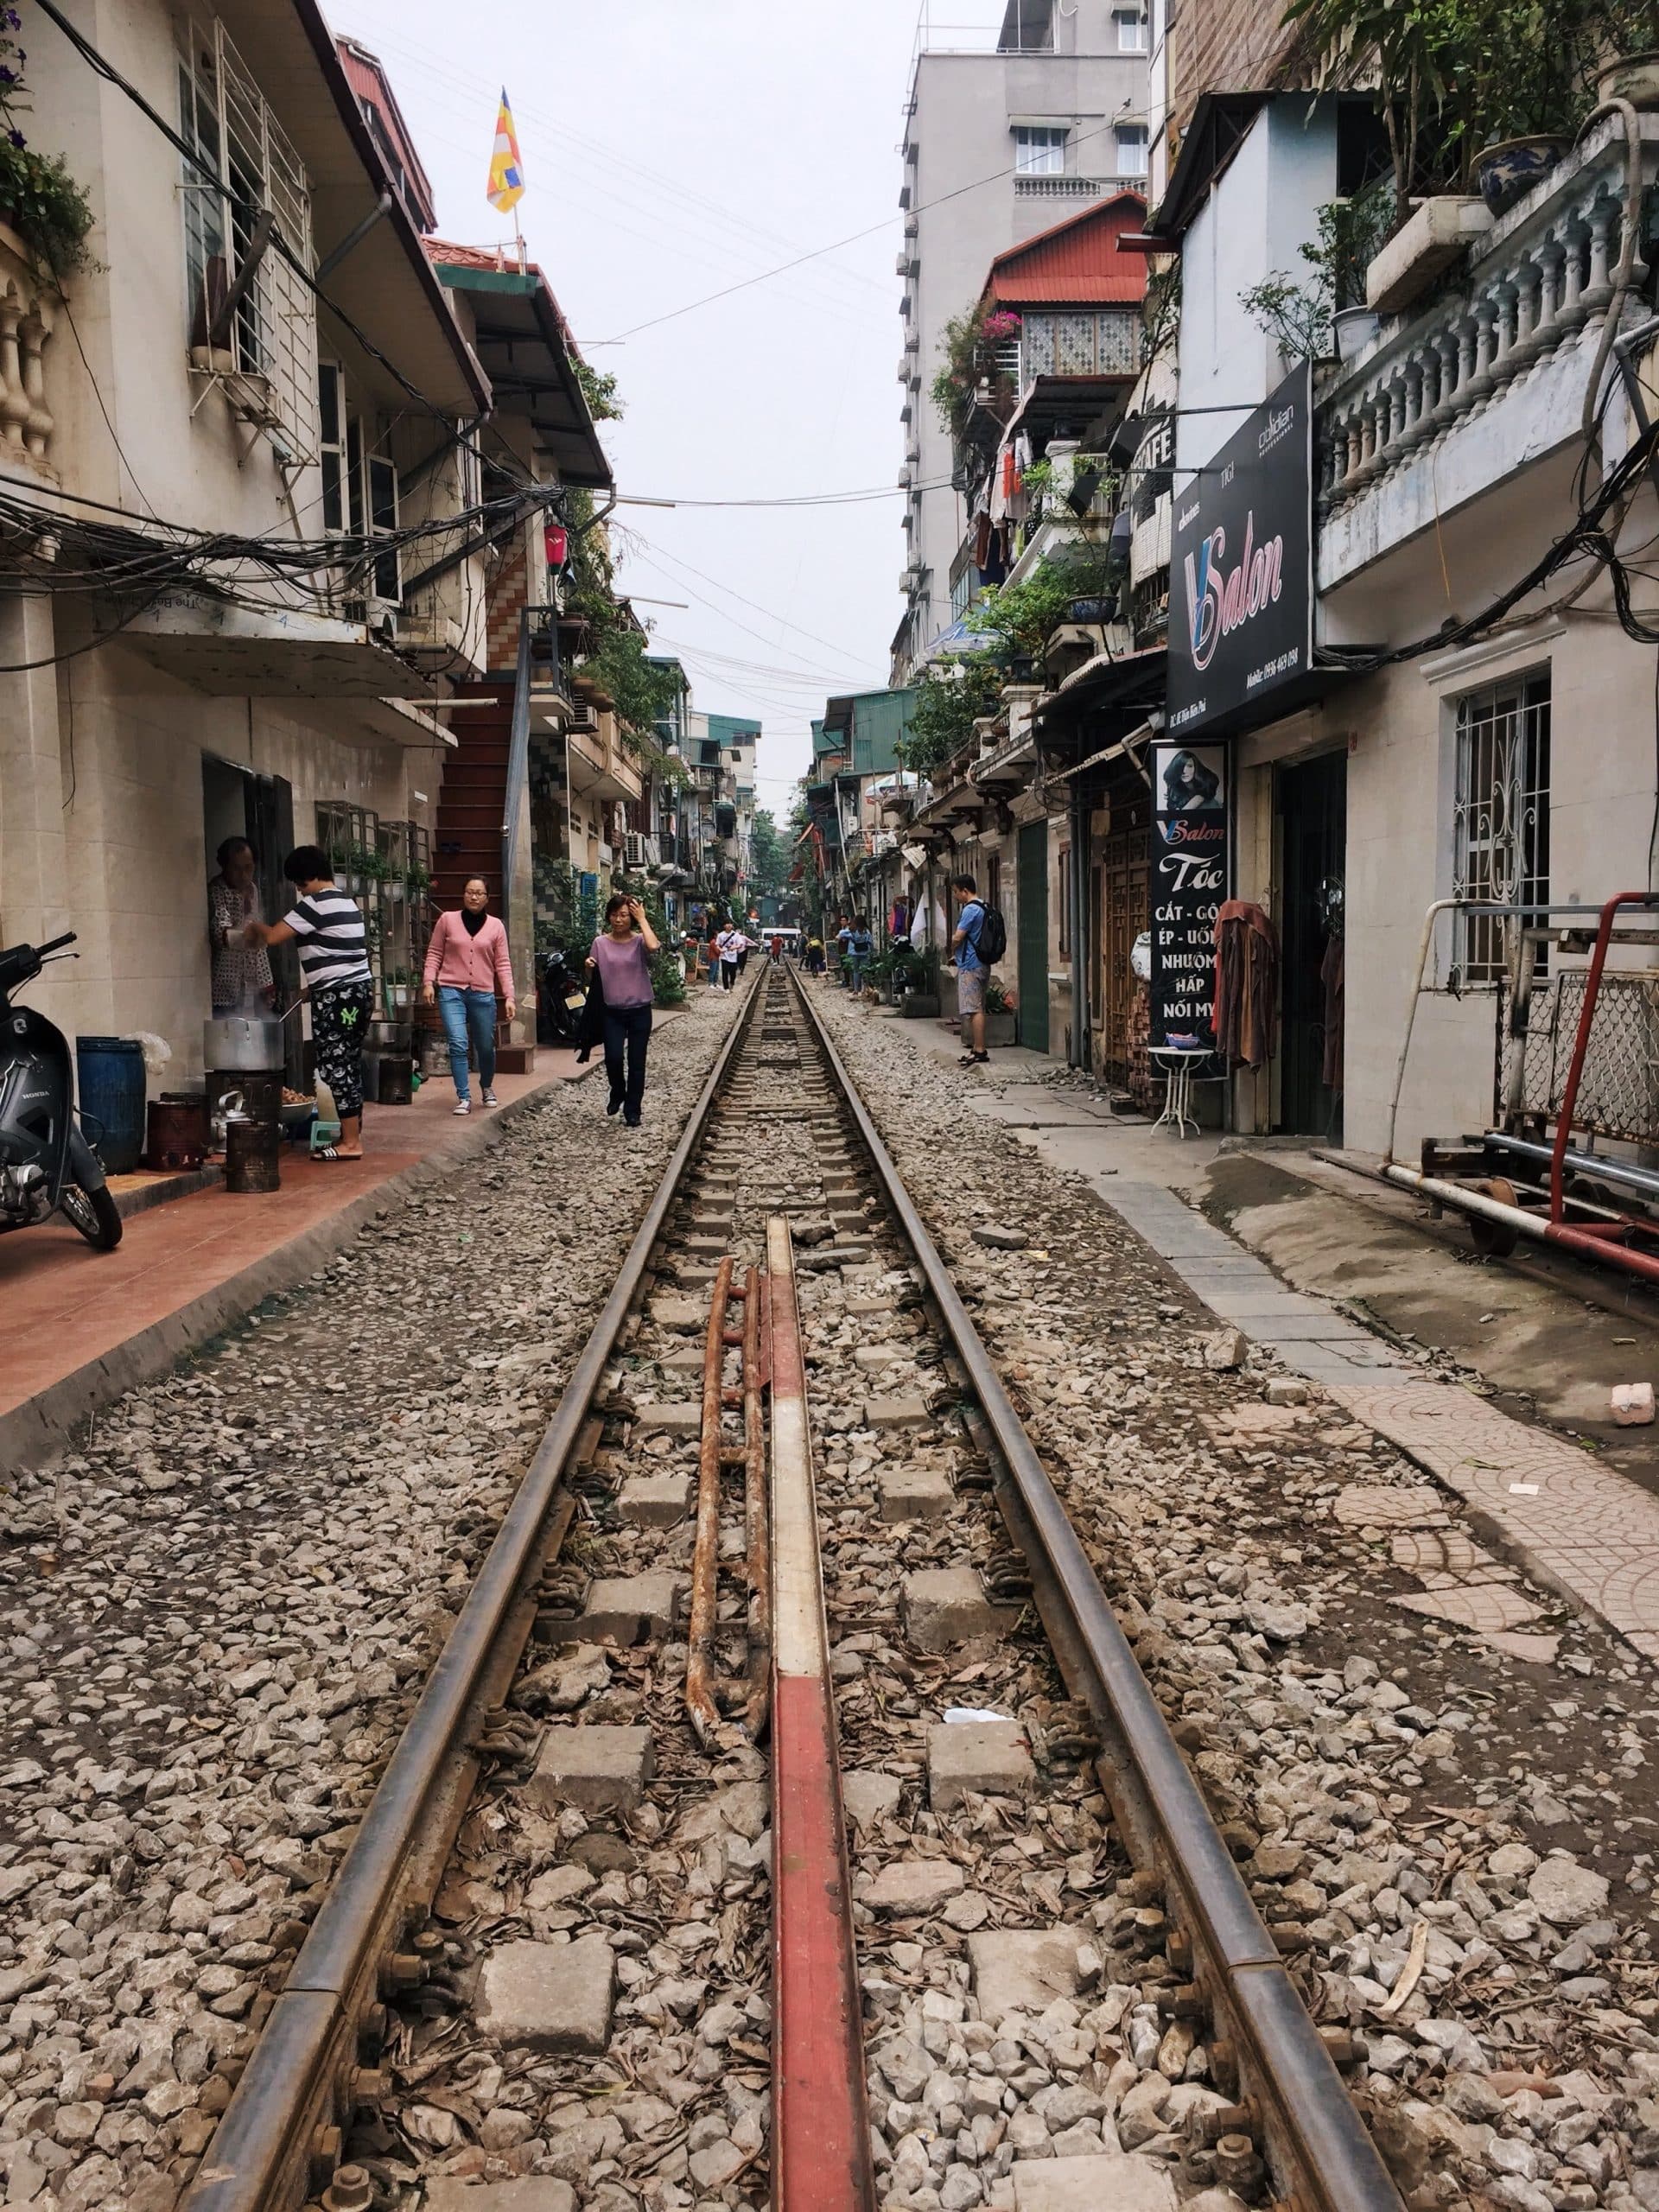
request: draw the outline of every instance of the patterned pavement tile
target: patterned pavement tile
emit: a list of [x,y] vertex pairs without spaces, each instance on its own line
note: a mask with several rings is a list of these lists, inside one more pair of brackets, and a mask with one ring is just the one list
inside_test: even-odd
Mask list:
[[1558,1654],[1560,1637],[1552,1635],[1516,1631],[1491,1630],[1484,1632],[1484,1640],[1510,1658],[1537,1664],[1553,1664]]
[[1389,1601],[1396,1606],[1484,1634],[1516,1629],[1523,1623],[1539,1618],[1539,1609],[1513,1588],[1503,1584],[1465,1585],[1429,1593],[1398,1595]]
[[1457,1385],[1415,1382],[1333,1385],[1333,1395],[1362,1420],[1484,1512],[1527,1556],[1529,1563],[1649,1657],[1659,1657],[1659,1500],[1563,1440],[1520,1423]]
[[1423,1485],[1351,1485],[1338,1492],[1332,1503],[1333,1517],[1345,1526],[1414,1529],[1439,1529],[1448,1525],[1444,1498],[1439,1491]]

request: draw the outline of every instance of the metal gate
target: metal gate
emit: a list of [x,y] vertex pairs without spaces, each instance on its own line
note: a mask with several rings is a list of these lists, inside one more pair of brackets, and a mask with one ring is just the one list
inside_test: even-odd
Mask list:
[[1126,1084],[1129,1077],[1130,1026],[1135,987],[1130,957],[1135,938],[1149,927],[1148,836],[1144,828],[1111,835],[1103,841],[1095,873],[1099,931],[1096,1018],[1101,1042],[1101,1072],[1112,1081]]
[[1047,823],[1044,821],[1022,825],[1018,835],[1018,988],[1019,1042],[1027,1048],[1046,1053],[1049,1048],[1048,990],[1048,943]]

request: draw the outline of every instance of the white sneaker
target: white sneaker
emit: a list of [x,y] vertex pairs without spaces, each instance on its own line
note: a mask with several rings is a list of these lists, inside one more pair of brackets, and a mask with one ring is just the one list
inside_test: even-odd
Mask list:
[[455,1116],[469,1116],[471,1109],[470,1101],[463,1100],[458,1103],[453,1110]]
[[482,1103],[488,1107],[498,1107],[500,1102],[493,1089],[486,1089],[482,1094]]

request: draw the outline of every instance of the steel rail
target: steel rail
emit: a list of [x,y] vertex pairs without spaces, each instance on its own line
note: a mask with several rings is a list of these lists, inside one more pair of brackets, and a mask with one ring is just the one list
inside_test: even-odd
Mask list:
[[1204,1994],[1231,2029],[1237,2069],[1253,2099],[1282,2196],[1314,2212],[1403,2212],[1398,2191],[1289,1975],[1163,1716],[1062,1503],[884,1142],[798,977],[791,976],[893,1212],[902,1228],[991,1433],[1011,1486],[1010,1531],[1033,1570],[1034,1592],[1065,1672],[1076,1674],[1117,1775],[1128,1777],[1128,1817],[1120,1821],[1136,1857],[1147,1849],[1173,1914],[1197,1938],[1192,1965]]
[[355,2063],[356,2024],[375,2001],[410,1867],[447,1771],[481,1719],[480,1689],[489,1681],[499,1638],[543,1571],[543,1535],[557,1508],[564,1475],[645,1279],[650,1260],[761,996],[754,982],[710,1071],[545,1433],[286,1980],[182,2203],[182,2212],[289,2212],[314,2192],[316,2130],[333,2131],[337,2107],[348,2102],[337,2078]]

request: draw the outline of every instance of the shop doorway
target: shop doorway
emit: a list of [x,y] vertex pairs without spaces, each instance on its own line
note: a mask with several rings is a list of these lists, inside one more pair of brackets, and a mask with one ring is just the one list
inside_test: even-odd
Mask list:
[[1047,823],[1041,821],[1020,826],[1018,842],[1018,926],[1017,955],[1019,1041],[1026,1048],[1045,1053],[1049,1050]]
[[1346,756],[1335,753],[1278,771],[1278,797],[1281,843],[1281,1000],[1279,1130],[1339,1142],[1343,1133],[1342,914],[1346,843]]
[[[282,861],[295,845],[292,787],[285,779],[258,774],[209,753],[202,756],[205,847],[207,877],[217,872],[217,849],[228,836],[245,836],[255,850],[261,912],[267,921],[279,919],[290,904],[293,892],[282,875]],[[293,1006],[300,991],[298,960],[291,944],[272,948],[270,955],[279,1012]],[[289,1082],[298,1085],[302,1073],[302,1047],[297,1018],[288,1028]],[[204,880],[203,917],[206,928],[206,886]]]
[[1098,918],[1094,1020],[1100,1044],[1100,1072],[1108,1082],[1127,1088],[1131,1077],[1132,1034],[1136,986],[1130,957],[1135,939],[1149,927],[1150,896],[1148,836],[1144,826],[1116,832],[1102,840],[1094,874],[1094,911]]

